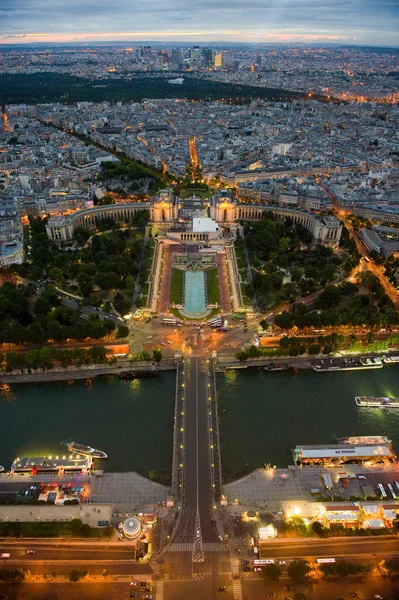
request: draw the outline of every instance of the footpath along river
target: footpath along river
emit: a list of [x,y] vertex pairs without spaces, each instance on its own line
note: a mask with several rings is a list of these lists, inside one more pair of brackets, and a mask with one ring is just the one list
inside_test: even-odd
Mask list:
[[[328,444],[345,435],[385,435],[393,440],[395,449],[399,454],[399,411],[386,411],[357,408],[354,395],[399,396],[399,365],[388,365],[379,370],[324,374],[304,370],[267,373],[254,369],[224,372],[217,375],[221,440],[221,453],[224,476],[230,479],[261,466],[266,462],[282,467],[293,462],[289,451],[297,444]],[[175,372],[162,372],[158,378],[123,382],[112,376],[85,381],[53,383],[2,385],[0,396],[0,462],[7,470],[15,456],[53,455],[62,454],[61,441],[71,437],[80,443],[92,445],[108,452],[109,458],[98,463],[100,468],[110,471],[137,470],[144,473],[149,471],[170,472],[171,468]]]

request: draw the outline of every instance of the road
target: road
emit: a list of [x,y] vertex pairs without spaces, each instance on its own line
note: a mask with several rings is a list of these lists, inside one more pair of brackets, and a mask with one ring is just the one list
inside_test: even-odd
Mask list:
[[319,540],[269,540],[260,542],[260,552],[262,558],[270,558],[287,559],[298,558],[313,559],[319,557],[372,558],[372,556],[380,556],[384,558],[396,555],[399,555],[399,546],[397,537],[384,538],[373,537],[375,538],[359,538],[355,539],[347,538],[335,538]]
[[203,543],[219,543],[216,530],[212,523],[212,511],[211,464],[207,401],[208,395],[207,377],[204,377],[201,358],[195,356],[185,359],[185,444],[182,507],[179,525],[173,541],[178,542],[193,543],[197,540],[196,544],[199,550]]

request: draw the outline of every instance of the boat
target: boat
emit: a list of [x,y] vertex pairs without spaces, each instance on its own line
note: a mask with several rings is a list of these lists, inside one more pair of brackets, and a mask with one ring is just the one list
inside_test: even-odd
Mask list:
[[385,436],[380,436],[376,435],[374,436],[358,436],[339,438],[337,439],[338,444],[364,445],[374,445],[389,444],[392,442]]
[[263,367],[263,370],[269,372],[280,371],[284,371],[290,369],[290,366],[282,363],[273,363],[273,362]]
[[388,355],[383,357],[383,362],[387,364],[391,363],[395,363],[399,362],[399,356],[397,355]]
[[383,397],[364,397],[356,396],[355,399],[356,405],[360,407],[378,408],[385,409],[399,409],[399,398]]
[[94,458],[104,459],[108,457],[106,453],[100,450],[93,448],[89,446],[79,444],[73,441],[68,444],[68,450],[73,453],[80,454]]
[[155,369],[150,369],[148,370],[127,371],[118,373],[118,378],[126,381],[130,381],[134,379],[147,378],[151,378],[155,377],[159,375],[159,370]]
[[0,472],[3,472],[4,470],[4,468],[1,464],[0,466]]
[[311,363],[313,370],[317,372],[332,372],[369,369],[377,369],[382,368],[384,363],[380,357],[375,356],[373,357],[342,357],[313,359]]

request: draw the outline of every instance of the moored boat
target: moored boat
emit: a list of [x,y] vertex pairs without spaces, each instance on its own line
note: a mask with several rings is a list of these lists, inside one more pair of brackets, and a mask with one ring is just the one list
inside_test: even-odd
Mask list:
[[355,399],[356,405],[360,407],[378,408],[385,409],[399,409],[399,398],[385,397],[364,397],[356,396]]
[[68,450],[73,453],[80,454],[94,458],[104,459],[108,457],[106,453],[100,450],[93,448],[89,446],[79,444],[73,441],[68,444]]
[[355,436],[339,438],[337,440],[339,444],[366,445],[374,444],[377,445],[386,444],[390,444],[391,440],[385,436],[373,435],[375,436]]
[[159,375],[159,371],[156,369],[151,369],[147,370],[141,370],[120,372],[117,377],[122,380],[130,381],[134,379],[147,378],[151,378],[155,377]]

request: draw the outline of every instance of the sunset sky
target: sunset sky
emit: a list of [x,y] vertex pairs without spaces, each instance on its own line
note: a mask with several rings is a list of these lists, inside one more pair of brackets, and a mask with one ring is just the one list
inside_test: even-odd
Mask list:
[[292,42],[328,42],[399,46],[399,0],[0,0],[0,43],[117,40],[203,41]]

